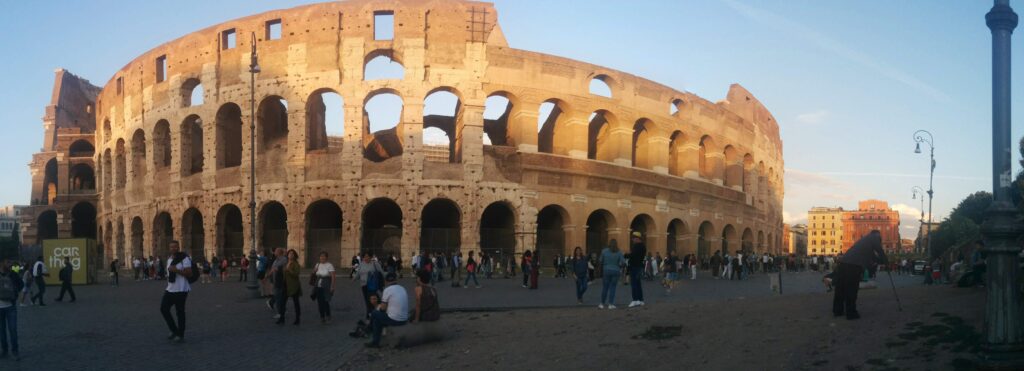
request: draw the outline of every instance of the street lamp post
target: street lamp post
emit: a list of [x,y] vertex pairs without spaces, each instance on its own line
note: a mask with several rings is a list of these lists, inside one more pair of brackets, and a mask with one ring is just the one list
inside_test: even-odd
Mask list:
[[[932,210],[933,188],[933,179],[936,162],[934,158],[934,142],[932,134],[925,130],[919,130],[914,133],[914,139],[917,143],[915,149],[915,153],[921,153],[920,144],[923,142],[929,145],[930,151],[930,164],[929,187],[927,191],[928,197],[928,227],[927,250],[929,260],[933,254],[930,234],[932,230]],[[927,137],[923,136],[927,133]]]
[[249,66],[250,78],[250,157],[250,200],[249,204],[250,212],[250,245],[247,289],[253,298],[260,298],[261,296],[258,290],[257,277],[257,262],[258,264],[256,241],[256,231],[257,227],[256,218],[256,172],[255,153],[256,149],[255,130],[256,113],[255,102],[255,75],[260,72],[260,68],[258,64],[258,57],[256,49],[256,40],[254,31],[251,35],[251,61]]
[[[913,186],[912,191],[912,199],[916,199],[920,196],[921,209],[919,221],[923,231],[925,221],[924,216],[925,215],[924,208],[924,196],[925,192],[922,187],[917,186]],[[930,238],[931,227],[932,226],[928,225],[927,236],[926,234],[925,238]],[[920,245],[915,248],[920,249]]]
[[1022,231],[1022,227],[1016,220],[1016,210],[1011,199],[1010,188],[1012,184],[1011,169],[1011,63],[1011,35],[1018,22],[1018,16],[1009,5],[1009,0],[994,0],[994,5],[986,15],[986,23],[992,34],[992,138],[993,203],[986,211],[986,219],[981,228],[985,246],[987,271],[986,284],[987,292],[984,337],[981,355],[981,367],[989,369],[1024,369],[1024,334],[1022,330],[1021,295],[1018,283],[1020,272],[1018,255],[1021,249],[1016,242]]

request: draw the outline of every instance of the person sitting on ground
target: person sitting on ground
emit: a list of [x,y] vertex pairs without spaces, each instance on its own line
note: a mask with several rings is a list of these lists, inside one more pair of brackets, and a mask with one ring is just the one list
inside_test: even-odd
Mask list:
[[416,302],[415,314],[411,322],[431,322],[439,320],[440,315],[440,311],[437,293],[435,288],[430,283],[430,275],[426,272],[419,272],[417,275],[417,285],[415,289]]
[[402,286],[397,284],[397,276],[393,273],[388,273],[385,278],[386,287],[381,298],[381,302],[376,309],[371,315],[371,324],[373,333],[371,342],[365,344],[366,347],[373,348],[379,348],[381,334],[384,327],[398,326],[402,326],[406,324],[409,318],[409,308],[407,291]]

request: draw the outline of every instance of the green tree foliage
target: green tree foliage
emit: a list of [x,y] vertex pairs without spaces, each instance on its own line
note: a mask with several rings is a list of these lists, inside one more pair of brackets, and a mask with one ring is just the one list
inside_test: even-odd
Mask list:
[[949,217],[941,222],[937,230],[932,233],[932,249],[931,256],[935,257],[940,255],[949,249],[954,248],[981,238],[980,227],[984,220],[984,214],[992,202],[992,196],[990,192],[980,191],[966,197],[952,210]]
[[980,191],[965,197],[951,212],[950,216],[961,216],[969,219],[978,225],[982,224],[985,216],[984,214],[991,204],[993,198],[991,193],[984,191]]

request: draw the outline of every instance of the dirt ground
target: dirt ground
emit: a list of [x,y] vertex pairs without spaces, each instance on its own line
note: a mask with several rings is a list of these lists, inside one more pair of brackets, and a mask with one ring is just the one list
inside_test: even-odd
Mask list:
[[405,349],[363,349],[338,369],[420,369],[529,370],[533,369],[648,370],[690,369],[705,370],[973,370],[983,323],[985,294],[983,289],[966,289],[941,286],[918,286],[899,288],[903,311],[898,311],[891,288],[884,286],[878,289],[861,290],[858,305],[862,318],[854,321],[831,315],[831,293],[778,296],[760,299],[735,298],[723,301],[688,304],[667,303],[630,309],[600,310],[593,306],[569,308],[443,314],[442,319],[451,336],[442,342]]

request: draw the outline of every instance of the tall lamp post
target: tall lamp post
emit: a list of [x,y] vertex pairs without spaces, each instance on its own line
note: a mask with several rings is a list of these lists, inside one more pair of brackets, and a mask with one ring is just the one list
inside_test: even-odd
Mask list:
[[1022,330],[1021,299],[1019,284],[1020,267],[1018,255],[1021,249],[1016,242],[1023,229],[1016,219],[1017,213],[1011,199],[1010,188],[1012,184],[1011,169],[1011,35],[1018,22],[1018,17],[1009,4],[1009,0],[994,0],[994,5],[986,15],[986,23],[992,34],[992,158],[993,203],[986,211],[986,219],[981,228],[985,246],[987,273],[984,340],[981,355],[981,367],[989,369],[1024,369],[1024,334]]
[[[922,187],[917,186],[912,187],[912,199],[918,199],[918,196],[920,196],[921,210],[919,221],[921,225],[923,231],[925,221],[924,218],[924,196],[925,192]],[[927,234],[924,238],[930,239],[931,225],[928,225]],[[918,245],[917,248],[921,248]]]
[[[925,130],[919,130],[914,133],[914,139],[917,143],[915,149],[915,153],[920,154],[921,152],[920,144],[923,142],[929,145],[930,151],[930,164],[929,187],[927,191],[928,197],[928,234],[926,251],[930,260],[932,252],[933,254],[930,235],[932,228],[932,210],[933,188],[933,177],[936,164],[934,157],[934,142],[932,134]],[[927,133],[927,137],[923,136]]]
[[251,59],[249,67],[250,77],[250,106],[251,110],[250,119],[250,198],[249,206],[250,210],[250,245],[247,289],[254,298],[261,298],[257,282],[257,262],[256,231],[257,227],[256,218],[256,165],[255,161],[256,143],[256,127],[255,88],[254,84],[255,80],[255,75],[260,72],[260,68],[258,64],[258,57],[256,49],[256,44],[255,31],[251,35]]

